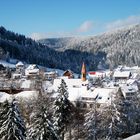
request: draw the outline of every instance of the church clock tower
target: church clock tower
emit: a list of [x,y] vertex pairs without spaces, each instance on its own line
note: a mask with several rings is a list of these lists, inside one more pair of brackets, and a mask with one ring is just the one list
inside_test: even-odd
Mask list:
[[81,75],[81,80],[84,81],[86,81],[86,67],[84,61],[83,63],[81,73],[82,77]]

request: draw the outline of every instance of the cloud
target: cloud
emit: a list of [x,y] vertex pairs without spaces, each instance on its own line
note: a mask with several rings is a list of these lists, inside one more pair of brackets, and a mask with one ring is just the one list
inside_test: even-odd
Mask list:
[[77,32],[82,33],[82,32],[86,32],[90,31],[93,27],[93,22],[91,21],[86,21],[84,22],[83,22],[77,30]]
[[85,33],[92,30],[93,26],[93,22],[91,21],[86,21],[84,22],[77,28],[71,31],[63,31],[51,32],[43,33],[35,32],[28,36],[35,40],[43,39],[48,38],[52,38],[56,37],[54,38],[63,37],[67,37],[80,36],[84,33]]
[[106,24],[105,26],[106,30],[112,30],[125,27],[126,26],[137,24],[139,24],[140,22],[140,16],[129,16],[128,18],[124,19],[120,19]]
[[29,37],[35,40],[37,40],[49,38],[56,38],[65,37],[69,37],[74,36],[73,32],[66,32],[60,31],[62,32],[53,32],[43,33],[39,32],[41,33],[37,32],[39,33],[35,32],[37,33],[31,33],[33,34],[29,35]]
[[43,39],[47,38],[47,34],[45,33],[40,33],[34,32],[36,33],[32,33],[29,37],[35,40]]

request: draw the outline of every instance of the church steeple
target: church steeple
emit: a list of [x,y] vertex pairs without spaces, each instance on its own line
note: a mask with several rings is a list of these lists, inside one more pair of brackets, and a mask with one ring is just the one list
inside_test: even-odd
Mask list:
[[84,61],[83,63],[81,73],[82,77],[81,75],[81,80],[84,81],[86,81],[86,67]]

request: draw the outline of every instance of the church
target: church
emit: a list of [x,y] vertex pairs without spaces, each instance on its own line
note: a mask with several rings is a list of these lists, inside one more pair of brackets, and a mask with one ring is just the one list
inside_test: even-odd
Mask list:
[[93,105],[94,100],[95,102],[95,98],[100,104],[109,103],[110,101],[110,93],[116,93],[118,89],[114,88],[95,88],[91,90],[88,86],[89,84],[89,82],[86,77],[86,67],[85,63],[83,63],[81,71],[81,78],[77,79],[71,79],[67,77],[61,77],[57,79],[54,79],[53,87],[52,88],[55,93],[53,96],[54,98],[56,97],[58,93],[57,94],[58,87],[59,87],[61,83],[61,79],[65,79],[64,80],[67,86],[69,95],[69,100],[74,103],[77,103],[75,102],[80,101],[80,106],[84,108],[91,108]]

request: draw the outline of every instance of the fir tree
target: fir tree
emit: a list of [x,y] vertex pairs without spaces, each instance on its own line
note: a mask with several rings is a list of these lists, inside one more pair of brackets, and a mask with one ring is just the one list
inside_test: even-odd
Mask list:
[[97,111],[97,107],[96,100],[93,105],[93,108],[89,112],[85,114],[85,124],[84,125],[86,129],[87,135],[87,140],[97,140],[97,134],[98,130],[97,123],[99,115],[99,113]]
[[103,139],[110,140],[117,140],[119,136],[121,127],[120,126],[122,123],[121,117],[120,108],[119,104],[121,100],[121,95],[120,97],[119,92],[117,96],[116,96],[112,93],[111,92],[110,99],[110,104],[105,106],[104,105],[102,109],[101,110],[101,125],[99,126],[103,126],[101,128],[102,134],[101,138]]
[[137,133],[138,120],[140,119],[139,114],[139,109],[137,105],[138,105],[137,102],[137,98],[135,94],[133,98],[130,99],[132,100],[124,99],[122,100],[119,105],[120,105],[120,112],[121,116],[120,117],[121,121],[120,126],[121,130],[122,130],[120,134],[122,135],[120,136],[124,138],[130,136]]
[[19,111],[18,106],[15,99],[13,99],[9,104],[7,100],[3,105],[2,110],[0,116],[1,114],[1,119],[0,124],[1,128],[0,133],[0,139],[3,140],[25,140],[26,135],[25,132],[26,128],[25,127],[24,122],[21,116]]
[[59,138],[57,134],[56,134],[52,123],[50,119],[50,115],[48,111],[48,107],[45,103],[42,97],[37,100],[39,100],[38,104],[35,109],[33,119],[31,125],[29,126],[28,133],[28,138],[26,139],[31,140],[59,140]]
[[71,117],[71,104],[69,100],[68,99],[68,93],[66,84],[64,80],[62,79],[60,86],[58,89],[58,95],[55,100],[54,103],[54,126],[57,134],[61,136],[62,139],[64,139],[64,134],[68,124],[70,123]]

